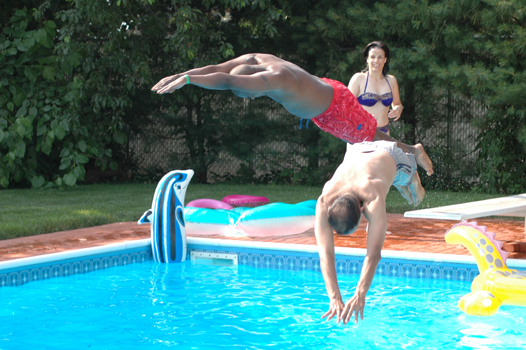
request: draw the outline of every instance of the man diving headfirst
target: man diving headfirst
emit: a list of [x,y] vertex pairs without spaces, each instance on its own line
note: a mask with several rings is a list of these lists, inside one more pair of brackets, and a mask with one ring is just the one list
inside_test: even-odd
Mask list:
[[[405,153],[392,142],[379,141],[375,142],[365,142],[349,146],[342,164],[338,167],[333,176],[325,185],[316,205],[315,233],[320,257],[320,265],[330,302],[329,310],[321,317],[334,318],[347,324],[354,312],[355,323],[360,315],[363,320],[365,300],[379,262],[387,228],[386,197],[391,185],[395,186],[409,203],[416,206],[421,202],[425,194],[416,169],[416,163],[413,155]],[[357,229],[362,213],[367,220],[367,251],[365,256],[359,281],[352,297],[344,304],[338,284],[335,263],[334,231],[338,234],[351,234]]]
[[166,77],[158,82],[152,89],[159,94],[170,93],[188,84],[194,85],[213,90],[231,90],[236,96],[244,98],[254,98],[266,96],[281,104],[292,114],[298,117],[311,120],[321,129],[343,140],[353,144],[366,141],[385,140],[395,142],[400,149],[415,156],[417,163],[425,169],[428,175],[433,174],[432,163],[421,144],[410,146],[397,141],[386,134],[376,129],[377,125],[374,117],[363,109],[355,97],[344,84],[330,79],[316,77],[294,64],[269,54],[247,54],[217,65],[211,65]]

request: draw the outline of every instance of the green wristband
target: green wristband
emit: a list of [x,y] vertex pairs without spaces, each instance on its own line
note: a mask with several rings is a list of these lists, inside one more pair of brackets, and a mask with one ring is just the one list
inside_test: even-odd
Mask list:
[[186,80],[187,84],[190,84],[190,80],[188,75],[186,75]]

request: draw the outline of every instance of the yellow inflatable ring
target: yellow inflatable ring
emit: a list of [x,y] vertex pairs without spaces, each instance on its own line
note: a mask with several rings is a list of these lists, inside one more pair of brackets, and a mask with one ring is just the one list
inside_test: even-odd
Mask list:
[[521,271],[509,269],[506,264],[508,253],[502,250],[502,242],[495,240],[495,233],[487,232],[486,226],[477,226],[477,222],[470,222],[464,221],[454,226],[444,234],[446,242],[452,244],[460,244],[467,248],[474,257],[478,266],[480,273],[472,282],[471,293],[464,296],[459,300],[459,308],[469,315],[486,316],[494,315],[501,305],[507,305],[526,306],[526,271]]

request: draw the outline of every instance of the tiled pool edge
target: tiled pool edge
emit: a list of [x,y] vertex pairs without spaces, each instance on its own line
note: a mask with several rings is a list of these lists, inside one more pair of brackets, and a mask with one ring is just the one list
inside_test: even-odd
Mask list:
[[[18,286],[33,281],[90,272],[115,266],[126,265],[153,259],[151,254],[150,239],[143,239],[89,248],[0,262],[0,286]],[[190,251],[237,254],[240,265],[298,271],[303,270],[320,271],[317,246],[307,245],[200,238],[188,237],[188,256]],[[377,274],[390,276],[471,281],[479,274],[473,257],[441,254],[391,251],[384,250],[377,270]],[[360,273],[365,249],[347,248],[336,247],[336,267],[339,274]],[[511,268],[526,269],[526,261],[509,259],[507,264]]]
[[43,255],[0,262],[0,287],[9,286],[19,286],[30,282],[58,277],[62,277],[87,273],[112,267],[126,265],[145,261],[153,259],[150,244],[150,239],[138,240],[112,244],[98,247],[93,247]]

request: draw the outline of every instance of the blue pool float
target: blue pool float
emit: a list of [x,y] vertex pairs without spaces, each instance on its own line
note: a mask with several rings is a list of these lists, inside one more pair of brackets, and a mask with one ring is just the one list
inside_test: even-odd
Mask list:
[[274,203],[250,209],[242,212],[236,224],[238,229],[250,237],[272,237],[302,233],[314,227],[315,219],[315,199],[313,208],[311,200],[307,203],[304,202],[296,204]]
[[213,235],[223,235],[236,234],[235,224],[241,214],[233,210],[190,207],[186,207],[184,210],[184,215],[186,224],[187,234],[204,236]]
[[316,200],[311,200],[295,204],[273,203],[253,208],[247,207],[237,207],[230,210],[221,209],[197,208],[185,208],[184,215],[188,234],[201,236],[205,235],[242,235],[252,237],[274,237],[302,233],[314,227]]
[[186,232],[184,214],[184,200],[187,188],[194,174],[194,170],[175,170],[165,175],[159,182],[155,191],[151,209],[144,213],[138,223],[139,224],[151,223],[151,231],[152,249],[154,260],[161,263],[175,263],[184,261],[186,258]]

